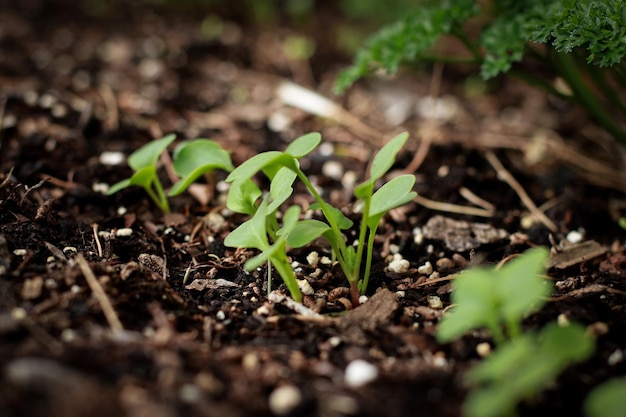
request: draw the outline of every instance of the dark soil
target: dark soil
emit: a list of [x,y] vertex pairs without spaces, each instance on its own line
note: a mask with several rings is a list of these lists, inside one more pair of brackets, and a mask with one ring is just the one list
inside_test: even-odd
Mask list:
[[[598,242],[570,259],[555,258],[550,274],[556,290],[547,306],[524,323],[534,330],[562,315],[587,327],[597,335],[594,357],[569,369],[543,394],[520,406],[520,415],[581,415],[581,401],[595,385],[626,372],[625,234],[616,221],[626,210],[621,153],[576,109],[508,80],[473,94],[464,71],[444,68],[441,85],[435,89],[438,68],[424,68],[416,74],[360,83],[340,98],[332,95],[332,81],[349,58],[337,45],[338,28],[350,24],[330,2],[319,2],[312,16],[298,21],[279,16],[274,22],[252,23],[243,10],[152,8],[140,3],[34,1],[2,2],[0,20],[0,409],[5,416],[258,416],[279,414],[297,416],[458,416],[467,391],[461,380],[465,371],[480,359],[475,346],[491,339],[480,331],[444,346],[433,337],[452,288],[449,278],[472,263],[492,263],[542,244],[561,254],[577,232],[585,242]],[[290,140],[308,131],[320,131],[332,152],[315,152],[302,163],[330,201],[350,215],[354,212],[348,177],[360,180],[375,149],[404,129],[413,136],[393,170],[416,173],[419,196],[444,203],[476,208],[459,193],[465,188],[495,206],[488,217],[434,210],[416,202],[392,211],[380,227],[368,301],[352,310],[345,279],[337,266],[307,263],[310,251],[331,256],[322,243],[290,252],[300,278],[308,280],[315,291],[303,303],[322,316],[299,315],[285,302],[268,302],[266,270],[244,273],[243,264],[254,252],[223,247],[223,238],[245,218],[225,210],[224,173],[216,173],[217,192],[205,201],[210,184],[171,200],[172,213],[164,216],[138,187],[107,197],[101,189],[131,175],[125,163],[108,163],[104,152],[130,153],[149,141],[174,131],[180,138],[211,137],[231,152],[235,165],[261,151],[283,149]],[[333,99],[370,128],[316,117],[284,104],[273,94],[282,80],[291,80]],[[492,151],[554,224],[554,229],[532,217],[514,190],[499,178],[485,156]],[[285,39],[299,33],[309,35],[317,47],[310,61],[291,59],[282,47]],[[346,366],[359,358],[375,366],[379,375],[366,385],[353,384],[345,379]],[[435,106],[424,99],[430,91],[448,105],[439,119],[426,115]],[[394,252],[410,262],[408,270],[394,273],[387,268]],[[299,188],[293,198],[301,204],[312,200]],[[391,104],[401,105],[401,121],[389,111]],[[279,293],[288,294],[278,278],[273,279]],[[436,276],[419,268],[430,261]],[[91,270],[98,283],[85,280]],[[221,26],[215,38],[206,34]],[[162,181],[171,185],[163,168]],[[130,237],[118,231],[130,227]],[[96,297],[98,284],[105,297]]]

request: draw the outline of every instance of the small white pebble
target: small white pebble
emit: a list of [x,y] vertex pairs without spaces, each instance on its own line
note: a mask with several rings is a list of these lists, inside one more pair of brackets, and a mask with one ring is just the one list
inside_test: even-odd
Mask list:
[[117,214],[120,216],[122,216],[126,214],[127,212],[127,208],[123,206],[121,206],[117,208]]
[[534,219],[530,216],[523,216],[520,221],[520,225],[522,229],[527,230],[531,228],[534,224],[535,223]]
[[427,300],[430,307],[434,309],[439,309],[443,308],[443,304],[439,296],[427,296]]
[[327,156],[325,157],[332,156],[334,153],[334,146],[332,143],[328,142],[324,142],[319,146],[318,151],[321,156]]
[[395,292],[396,296],[396,297],[401,298],[405,297],[406,293],[405,291],[397,291]]
[[437,271],[433,271],[428,277],[428,279],[436,279],[440,278],[440,273]]
[[28,316],[28,314],[25,309],[18,307],[11,310],[11,318],[18,321],[23,320]]
[[69,343],[75,340],[77,336],[76,332],[72,329],[67,328],[62,331],[61,336],[61,340],[66,343]]
[[313,272],[309,274],[310,277],[314,279],[317,279],[322,274],[322,270],[320,268],[316,268]]
[[613,366],[623,361],[624,357],[624,351],[620,349],[617,349],[608,357],[607,362],[608,365]]
[[109,239],[111,234],[109,231],[99,231],[98,234],[98,236],[103,238],[105,239]]
[[437,173],[437,175],[441,178],[443,178],[447,176],[450,170],[449,166],[447,165],[442,165],[438,168]]
[[25,249],[14,249],[13,252],[14,255],[18,256],[22,256],[22,257],[27,255],[27,250]]
[[75,247],[67,246],[62,249],[64,250],[62,250],[64,254],[73,253],[77,253],[77,249]]
[[288,414],[300,404],[302,400],[302,395],[300,389],[293,385],[287,384],[277,388],[269,395],[268,403],[270,410],[277,415],[284,415]]
[[99,159],[100,164],[108,166],[114,166],[122,164],[126,158],[123,152],[115,151],[105,151],[100,154]]
[[343,165],[338,161],[332,161],[332,160],[324,163],[322,167],[322,173],[326,176],[335,180],[341,180],[344,172]]
[[388,266],[388,270],[392,272],[402,274],[400,273],[405,273],[409,270],[410,263],[408,260],[404,259],[398,259],[394,257],[394,259],[390,262]]
[[324,265],[328,265],[332,264],[332,260],[326,256],[322,256],[322,257],[319,262]]
[[299,287],[303,295],[312,295],[314,294],[314,290],[309,282],[305,279],[297,280],[298,287]]
[[363,304],[368,301],[368,297],[365,295],[361,295],[358,300],[359,304],[359,305]]
[[221,310],[218,310],[217,314],[216,312],[216,318],[221,321],[225,320],[226,316],[225,312]]
[[377,367],[363,360],[357,359],[349,363],[345,370],[345,374],[344,379],[347,386],[353,388],[357,388],[365,385],[375,380],[379,374]]
[[419,227],[415,227],[412,231],[413,236],[415,244],[420,245],[422,244],[424,239],[424,235],[422,229]]
[[565,327],[569,325],[570,323],[569,319],[566,314],[562,314],[564,313],[560,314],[559,314],[557,318],[557,323],[559,327]]
[[390,243],[389,248],[390,253],[395,255],[399,253],[400,249],[400,247],[396,244],[391,244]]
[[77,285],[72,285],[72,287],[70,289],[71,294],[76,294],[80,293],[81,289],[81,287]]
[[119,228],[121,229],[117,229],[115,233],[115,236],[120,237],[127,237],[132,235],[133,231],[131,228]]
[[269,129],[275,132],[282,132],[289,128],[292,123],[292,119],[288,116],[282,112],[278,111],[271,114],[267,122]]
[[97,182],[92,184],[92,191],[96,192],[97,193],[106,194],[108,191],[110,187],[109,185],[110,184]]
[[319,255],[317,251],[313,251],[309,253],[306,258],[308,264],[313,267],[316,267],[320,259]]
[[265,316],[269,316],[271,312],[269,308],[267,306],[263,305],[258,308],[257,308],[256,312],[258,315]]
[[56,260],[54,256],[48,256],[46,260],[46,263],[51,264],[55,263],[56,261]]
[[340,345],[342,341],[342,339],[338,336],[333,336],[327,340],[332,347],[336,347]]
[[580,243],[584,238],[584,233],[574,230],[572,231],[571,231],[567,234],[566,239],[569,243]]
[[179,397],[181,401],[189,404],[197,403],[202,397],[202,393],[198,387],[192,384],[183,384],[180,388],[178,392]]
[[354,171],[346,171],[342,177],[342,183],[344,187],[350,189],[354,188],[354,187],[356,183],[359,178],[357,173]]
[[491,345],[486,342],[482,342],[484,343],[479,343],[476,347],[476,351],[478,355],[482,358],[484,358],[490,355],[491,351]]
[[433,271],[433,267],[432,265],[428,260],[425,264],[418,267],[417,270],[418,273],[424,275],[430,275]]

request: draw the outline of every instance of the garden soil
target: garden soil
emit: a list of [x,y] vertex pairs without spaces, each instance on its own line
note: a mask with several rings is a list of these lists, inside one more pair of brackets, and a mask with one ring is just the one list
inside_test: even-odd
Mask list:
[[[449,306],[454,277],[471,265],[494,264],[534,246],[549,246],[552,254],[547,279],[554,281],[554,293],[544,308],[524,321],[524,330],[536,330],[557,319],[580,323],[596,336],[596,350],[589,360],[569,367],[544,391],[519,405],[519,416],[582,415],[581,404],[593,387],[626,371],[626,275],[625,232],[617,224],[626,211],[622,151],[577,108],[507,79],[484,83],[468,68],[425,66],[392,77],[380,75],[361,82],[340,96],[333,94],[334,79],[350,61],[340,35],[363,25],[342,15],[334,2],[316,2],[311,14],[296,19],[281,11],[265,20],[251,20],[243,4],[210,10],[192,6],[157,6],[149,2],[51,1],[32,0],[0,4],[0,415],[14,417],[318,416],[459,416],[468,389],[463,380],[465,372],[479,362],[491,340],[487,332],[475,331],[447,345],[436,342],[438,322]],[[390,174],[415,173],[418,199],[389,213],[380,224],[367,300],[355,309],[350,302],[347,282],[322,241],[289,252],[296,274],[311,285],[302,307],[293,304],[276,272],[268,295],[267,267],[247,273],[242,264],[256,252],[223,246],[224,237],[246,219],[225,209],[227,186],[223,171],[201,180],[187,193],[170,199],[172,213],[162,214],[139,187],[106,196],[106,187],[131,175],[124,158],[151,140],[173,133],[180,139],[211,137],[229,151],[236,166],[261,151],[284,149],[291,140],[312,130],[322,133],[323,144],[301,163],[325,198],[355,220],[359,217],[352,190],[365,177],[373,152],[398,133],[408,130],[410,138]],[[311,108],[309,99],[290,95],[288,81],[329,99],[335,105]],[[164,155],[158,173],[168,188],[172,183],[171,161]],[[296,186],[292,201],[306,208],[313,201],[302,186]],[[357,228],[346,231],[348,242],[357,240]]]

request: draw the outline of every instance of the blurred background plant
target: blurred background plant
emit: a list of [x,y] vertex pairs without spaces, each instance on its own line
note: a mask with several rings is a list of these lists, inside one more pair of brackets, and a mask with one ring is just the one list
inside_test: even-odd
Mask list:
[[[372,36],[357,54],[353,65],[342,73],[337,83],[337,91],[342,92],[359,79],[378,70],[394,74],[401,65],[422,62],[464,63],[479,66],[482,79],[488,79],[507,73],[551,94],[574,102],[583,107],[594,120],[621,143],[626,146],[624,87],[626,80],[626,68],[622,61],[626,51],[626,2],[622,0],[554,0],[550,1],[528,0],[521,1],[501,0],[485,1],[463,0],[423,1],[419,9],[385,26]],[[450,55],[443,52],[439,42],[444,38],[453,39],[463,45],[466,51]]]

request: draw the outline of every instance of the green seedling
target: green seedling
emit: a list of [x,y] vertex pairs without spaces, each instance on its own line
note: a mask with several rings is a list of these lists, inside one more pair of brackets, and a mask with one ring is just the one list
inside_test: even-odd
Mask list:
[[111,195],[121,190],[131,186],[138,186],[142,187],[157,206],[165,213],[169,212],[169,204],[162,185],[157,174],[157,163],[161,155],[176,137],[173,133],[160,139],[150,142],[134,152],[128,158],[128,164],[135,172],[131,177],[123,180],[111,186],[106,194]]
[[[337,90],[342,91],[358,79],[377,70],[396,72],[402,63],[431,62],[473,64],[479,66],[481,75],[485,80],[506,72],[536,88],[580,105],[603,127],[625,146],[626,132],[618,121],[626,116],[626,103],[620,88],[626,80],[626,70],[623,59],[626,54],[626,35],[625,0],[531,0],[505,1],[443,0],[435,2],[423,2],[418,10],[412,13],[405,13],[401,19],[383,28],[369,39],[366,45],[356,56],[353,66],[342,73],[337,82]],[[437,50],[435,42],[444,37],[456,38],[467,51],[457,55],[444,55]],[[545,75],[545,71],[537,72],[530,68],[549,68],[567,85],[568,89],[557,89]],[[522,68],[515,65],[525,58],[529,64]]]
[[[179,181],[173,185],[168,194],[170,196],[175,196],[180,194],[186,190],[189,186],[201,176],[211,176],[215,169],[219,169],[230,172],[234,169],[229,153],[220,146],[217,142],[207,139],[196,139],[183,142],[175,148],[173,155],[173,168],[177,175],[181,177]],[[213,181],[209,178],[209,182]]]
[[484,267],[473,268],[461,274],[454,282],[454,289],[451,299],[455,306],[451,313],[445,316],[439,324],[437,335],[438,340],[442,342],[450,342],[472,329],[485,328],[489,329],[496,343],[501,346],[506,340],[519,337],[521,333],[521,321],[527,315],[540,309],[551,292],[552,286],[549,282],[541,278],[540,274],[545,271],[545,264],[548,254],[545,248],[535,248],[512,260],[499,269]]
[[585,414],[589,417],[623,417],[626,409],[626,377],[621,377],[612,379],[595,388],[587,397],[584,404]]
[[[530,399],[551,384],[564,369],[571,364],[585,360],[594,350],[594,341],[585,331],[584,327],[574,323],[561,327],[555,323],[551,323],[542,329],[539,334],[527,333],[499,348],[481,363],[466,373],[465,380],[468,384],[477,388],[470,393],[463,406],[464,415],[468,417],[498,417],[515,415],[515,407],[520,401]],[[607,414],[597,414],[597,416],[607,416]]]
[[176,174],[182,178],[172,186],[168,194],[164,193],[164,188],[157,175],[157,164],[161,155],[176,138],[173,133],[160,139],[150,142],[131,154],[128,159],[128,164],[136,172],[129,178],[121,181],[111,186],[106,194],[111,195],[125,188],[132,186],[141,186],[157,206],[165,213],[170,211],[167,196],[176,196],[183,192],[196,180],[202,175],[210,176],[216,168],[230,172],[234,169],[228,152],[221,148],[219,144],[208,139],[197,139],[183,142],[177,146],[173,154],[173,167]]
[[[318,133],[310,133],[293,141],[284,152],[270,151],[255,156],[237,167],[225,180],[232,183],[227,200],[227,207],[236,212],[253,215],[252,219],[241,225],[249,233],[253,228],[258,237],[254,242],[246,237],[244,232],[229,235],[225,241],[226,246],[252,247],[263,251],[254,261],[245,265],[248,270],[260,265],[262,260],[268,260],[276,267],[276,253],[281,252],[280,257],[284,263],[287,257],[283,255],[287,248],[303,246],[322,235],[329,243],[337,260],[350,284],[353,304],[357,305],[359,296],[366,292],[371,265],[375,233],[379,222],[388,211],[413,200],[416,195],[412,190],[415,180],[414,175],[403,175],[395,178],[383,185],[375,192],[375,183],[384,176],[392,166],[398,153],[408,138],[408,134],[404,133],[394,138],[379,151],[372,162],[369,179],[355,188],[355,196],[361,201],[363,206],[360,232],[357,248],[347,245],[342,231],[352,227],[353,223],[338,209],[326,203],[300,167],[299,160],[317,147],[322,139]],[[279,228],[276,214],[280,206],[291,196],[296,178],[302,182],[316,201],[310,208],[320,210],[326,221],[306,220],[286,224],[286,215],[289,210],[296,210],[290,207],[283,218],[283,227]],[[259,206],[257,200],[264,194],[251,179],[261,171],[270,181],[270,191]],[[293,273],[281,268],[277,270],[287,285],[294,299],[301,299],[300,291],[294,284]],[[365,258],[365,269],[362,279],[360,271],[363,258]],[[254,220],[259,215],[264,221]],[[254,226],[243,226],[254,221]]]

